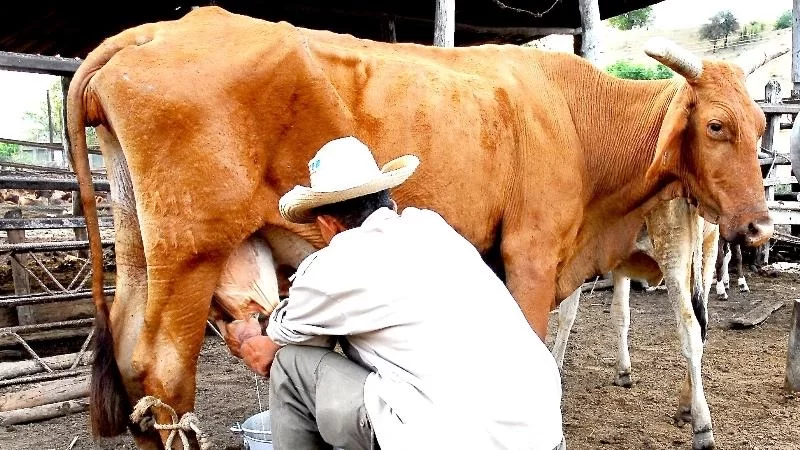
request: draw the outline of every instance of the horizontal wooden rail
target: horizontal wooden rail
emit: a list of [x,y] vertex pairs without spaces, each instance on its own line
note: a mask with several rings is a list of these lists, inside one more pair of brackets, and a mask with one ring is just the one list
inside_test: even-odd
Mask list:
[[[5,189],[49,190],[74,191],[79,191],[78,183],[76,177],[64,178],[22,177],[14,176],[0,176],[0,188]],[[106,180],[94,180],[95,191],[106,192],[110,192],[110,183]]]
[[[46,218],[0,219],[0,230],[54,229],[81,228],[86,226],[84,217],[58,217],[54,218]],[[109,228],[113,228],[113,220],[112,216],[99,216],[100,227]]]
[[[32,252],[57,251],[64,251],[84,249],[89,249],[89,241],[69,241],[47,242],[33,242],[11,243],[0,243],[0,253]],[[101,240],[102,246],[111,246],[115,244],[114,240]]]
[[[72,170],[67,168],[53,167],[41,165],[20,163],[14,161],[0,160],[0,167],[16,168],[30,170],[47,173],[52,173],[75,174]],[[91,171],[93,174],[105,176],[106,172],[106,168],[101,168],[99,169],[95,169]]]
[[793,176],[789,176],[787,177],[769,177],[763,179],[763,186],[768,187],[766,186],[785,185],[798,183],[797,177]]
[[72,76],[80,65],[82,61],[76,58],[67,58],[19,53],[6,52],[0,51],[0,69],[23,72],[47,74],[61,76]]
[[[42,148],[46,149],[55,150],[64,150],[63,143],[46,143],[27,141],[4,138],[0,137],[0,142],[4,143],[13,144],[26,147]],[[89,154],[101,154],[99,148],[91,146],[87,148]]]
[[769,209],[770,216],[776,225],[800,225],[800,202],[796,201],[767,201],[767,205]]
[[796,114],[800,113],[800,104],[787,104],[783,103],[771,104],[769,103],[757,102],[759,106],[765,114]]
[[[87,289],[82,291],[65,293],[43,294],[35,294],[23,296],[10,296],[7,298],[0,298],[0,307],[13,307],[38,304],[44,304],[85,299],[92,298],[92,291]],[[113,296],[115,292],[115,288],[106,288],[103,293],[107,296]]]

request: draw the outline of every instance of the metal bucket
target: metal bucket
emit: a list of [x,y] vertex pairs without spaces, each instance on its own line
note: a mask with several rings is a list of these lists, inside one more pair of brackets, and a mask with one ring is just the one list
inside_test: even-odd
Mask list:
[[245,449],[254,450],[273,450],[269,409],[249,418],[243,423],[230,428],[231,432],[243,434],[244,444]]

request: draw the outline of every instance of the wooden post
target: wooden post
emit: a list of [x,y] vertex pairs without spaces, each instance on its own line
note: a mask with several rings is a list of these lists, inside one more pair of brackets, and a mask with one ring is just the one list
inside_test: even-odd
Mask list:
[[[67,130],[67,96],[71,78],[66,76],[61,76],[62,96],[62,143],[64,150],[64,155],[69,163],[70,169],[74,171],[71,161],[71,144]],[[79,191],[72,191],[72,215],[76,217],[84,216]],[[88,233],[86,228],[74,228],[73,231],[75,236],[75,240],[88,240]],[[78,255],[84,258],[88,258],[89,254],[88,250],[79,250]]]
[[[773,150],[774,137],[780,126],[780,114],[767,114],[766,127],[765,131],[762,137],[761,147],[769,153]],[[765,102],[776,104],[781,102],[781,87],[779,82],[773,78],[765,85]],[[770,245],[769,242],[758,249],[756,253],[756,265],[759,266],[769,264],[769,249]],[[765,194],[766,201],[774,201],[775,197],[775,185],[764,186]]]
[[575,55],[579,55],[580,56],[582,54],[583,36],[581,33],[573,35],[573,50]]
[[[30,281],[27,271],[15,259],[11,258],[12,273],[15,295],[21,295],[30,294]],[[21,325],[28,325],[36,323],[33,310],[33,305],[17,306],[17,311],[18,323]],[[7,230],[8,243],[20,243],[25,242],[25,230]],[[15,208],[8,211],[4,214],[4,218],[15,219],[22,219],[22,212],[20,208]],[[27,259],[27,255],[18,255],[18,259],[24,264]]]
[[787,362],[785,378],[785,388],[791,392],[800,392],[800,299],[796,299],[793,303],[792,319],[791,317],[789,340],[787,355]]
[[595,64],[599,61],[600,49],[599,27],[601,23],[599,9],[598,0],[579,0],[579,9],[581,17],[582,29],[583,29],[580,55]]
[[383,27],[382,32],[383,38],[386,42],[395,43],[397,42],[396,32],[396,28],[394,16],[387,14],[383,16]]
[[454,47],[455,19],[455,0],[436,0],[434,28],[434,46],[443,47]]
[[46,100],[48,119],[48,125],[49,143],[54,143],[54,126],[52,116],[52,110],[50,94],[50,90],[46,90]]
[[791,78],[792,82],[791,97],[794,98],[800,98],[800,0],[793,0],[793,15],[792,38],[792,71]]

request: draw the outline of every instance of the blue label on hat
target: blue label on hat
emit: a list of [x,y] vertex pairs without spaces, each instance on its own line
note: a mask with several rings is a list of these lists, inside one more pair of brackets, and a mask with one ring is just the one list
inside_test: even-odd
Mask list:
[[314,173],[319,167],[320,165],[320,161],[319,159],[315,159],[309,162],[309,171],[310,173]]

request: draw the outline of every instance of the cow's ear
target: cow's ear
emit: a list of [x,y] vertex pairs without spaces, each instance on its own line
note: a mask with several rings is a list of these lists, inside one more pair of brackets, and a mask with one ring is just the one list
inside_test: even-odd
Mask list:
[[646,174],[646,179],[652,182],[668,174],[678,174],[681,161],[681,150],[689,120],[689,116],[694,106],[694,95],[690,86],[686,85],[675,95],[670,103],[659,133],[654,158]]

